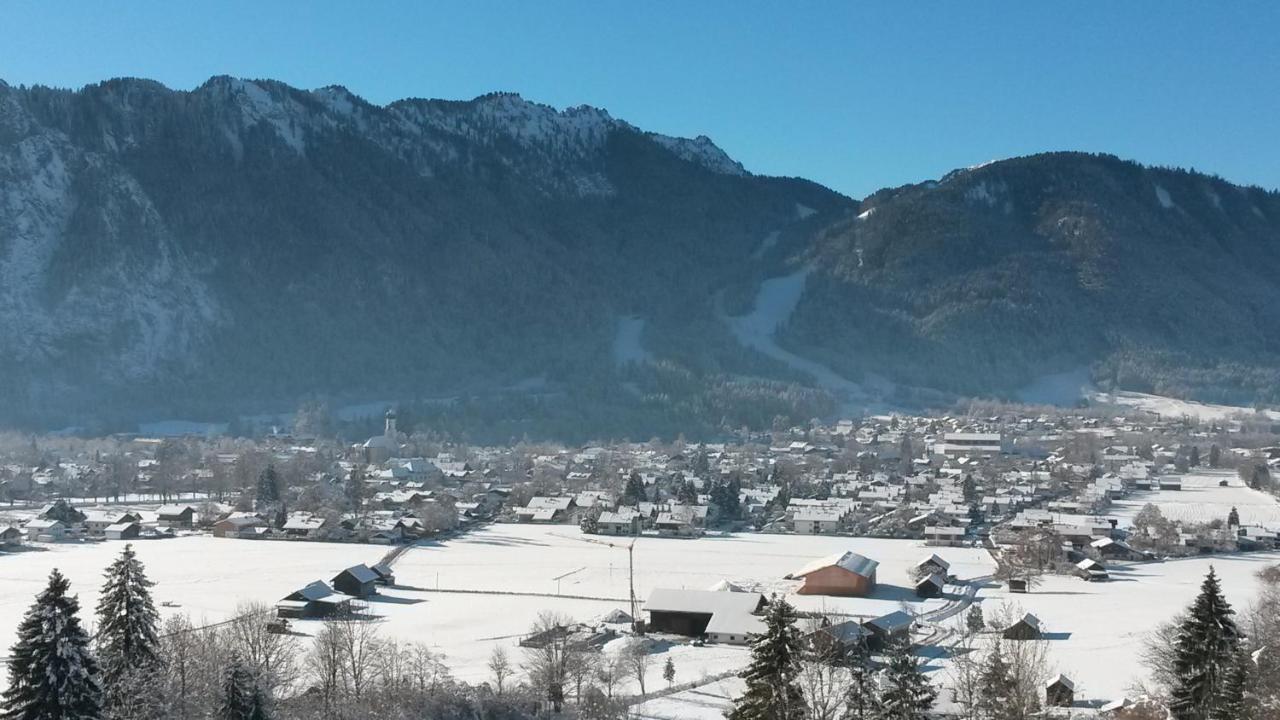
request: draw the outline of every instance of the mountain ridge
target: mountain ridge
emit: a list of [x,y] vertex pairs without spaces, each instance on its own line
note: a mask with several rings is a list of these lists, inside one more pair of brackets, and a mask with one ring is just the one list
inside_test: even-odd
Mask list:
[[[527,433],[575,437],[724,432],[852,410],[949,403],[966,396],[1008,397],[1045,375],[1086,370],[1103,389],[1133,389],[1215,401],[1279,401],[1280,335],[1272,308],[1279,299],[1280,195],[1196,173],[1147,167],[1105,155],[1050,153],[1000,160],[853,200],[808,180],[753,175],[706,137],[676,138],[650,133],[588,105],[559,110],[507,92],[466,101],[405,99],[378,106],[337,85],[303,91],[278,82],[218,76],[187,92],[142,79],[115,79],[73,91],[0,85],[0,330],[12,340],[0,354],[0,421],[35,426],[78,424],[120,429],[146,416],[227,420],[246,413],[285,409],[312,394],[342,400],[399,397],[428,424],[503,439]],[[744,345],[725,316],[750,316],[769,278],[791,277],[809,267],[773,337]],[[830,369],[849,383],[816,379],[813,368]]]

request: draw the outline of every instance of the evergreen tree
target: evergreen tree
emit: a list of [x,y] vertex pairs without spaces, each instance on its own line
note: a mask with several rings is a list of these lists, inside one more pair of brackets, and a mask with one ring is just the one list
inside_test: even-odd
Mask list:
[[281,495],[278,475],[273,465],[269,464],[258,476],[256,491],[256,505],[259,510],[276,506],[281,501]]
[[1197,446],[1192,446],[1190,450],[1188,463],[1190,467],[1198,467],[1200,464],[1200,452]]
[[978,682],[977,693],[974,703],[978,718],[985,720],[1022,720],[1018,716],[1017,688],[1009,666],[1004,658],[1002,646],[997,642],[990,652]]
[[109,708],[121,706],[125,699],[117,692],[130,684],[123,682],[126,675],[154,670],[160,663],[159,639],[157,633],[159,617],[152,600],[150,588],[155,584],[146,577],[143,564],[138,560],[131,545],[126,545],[119,558],[111,564],[104,574],[106,579],[97,608],[98,628],[97,645],[102,673],[105,705]]
[[802,691],[797,682],[802,646],[794,609],[786,600],[774,595],[765,620],[765,632],[755,638],[752,643],[752,661],[741,675],[747,682],[747,688],[727,716],[731,720],[801,720],[806,712]]
[[1228,527],[1240,527],[1240,520],[1237,508],[1236,507],[1232,507],[1228,515],[1227,522]]
[[845,659],[850,675],[849,683],[845,698],[845,712],[841,720],[865,720],[871,718],[876,706],[875,686],[868,649],[864,643],[860,643],[848,653]]
[[676,675],[675,667],[672,659],[668,656],[663,669],[663,679],[670,685],[673,683]]
[[238,658],[233,658],[227,669],[222,688],[222,700],[216,716],[218,720],[269,720],[265,705],[265,698],[254,676]]
[[9,666],[9,687],[4,693],[4,712],[0,716],[7,720],[98,720],[101,716],[101,691],[98,680],[98,666],[90,651],[90,639],[80,624],[78,599],[67,594],[69,582],[55,568],[50,575],[48,587],[40,594],[19,625],[17,641],[11,651]]
[[965,618],[966,628],[971,634],[977,634],[983,631],[985,627],[985,619],[981,606],[976,603],[970,606]]
[[1215,468],[1219,467],[1221,455],[1220,447],[1216,444],[1210,446],[1208,463],[1211,468]]
[[349,510],[354,513],[358,513],[362,510],[365,492],[365,478],[363,468],[355,465],[350,472],[344,483],[344,494]]
[[1211,720],[1252,720],[1253,716],[1247,696],[1253,660],[1248,653],[1241,649],[1236,652],[1217,699],[1215,708],[1210,716]]
[[642,479],[638,472],[632,471],[629,476],[623,492],[622,504],[630,506],[634,506],[646,500],[646,493],[644,484]]
[[925,720],[937,697],[937,691],[926,679],[911,651],[909,641],[900,638],[891,642],[886,649],[887,664],[882,674],[882,682],[872,717],[876,720]]
[[1239,644],[1240,634],[1232,617],[1234,611],[1224,598],[1215,571],[1211,568],[1202,585],[1201,592],[1191,607],[1188,615],[1178,629],[1174,650],[1174,669],[1177,680],[1172,690],[1170,708],[1173,720],[1208,720],[1216,709],[1227,677],[1230,673]]

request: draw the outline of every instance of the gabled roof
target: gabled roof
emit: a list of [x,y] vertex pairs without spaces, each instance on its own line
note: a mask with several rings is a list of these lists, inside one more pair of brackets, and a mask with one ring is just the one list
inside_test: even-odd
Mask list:
[[864,623],[866,626],[886,632],[890,632],[910,626],[915,620],[914,616],[906,612],[899,610],[873,619]]
[[915,567],[919,568],[926,565],[931,564],[946,572],[950,567],[950,563],[936,554],[933,554],[918,563]]
[[799,571],[793,574],[793,578],[801,578],[816,571],[835,566],[857,575],[870,578],[874,573],[879,563],[866,557],[850,551],[841,553],[814,561],[805,566]]
[[1062,674],[1060,674],[1047,683],[1047,687],[1051,687],[1057,685],[1061,685],[1069,689],[1074,690],[1074,682],[1069,678]]
[[378,579],[378,575],[370,568],[364,564],[359,564],[347,568],[340,573],[334,578],[339,577],[343,574],[349,574],[360,583],[373,582]]

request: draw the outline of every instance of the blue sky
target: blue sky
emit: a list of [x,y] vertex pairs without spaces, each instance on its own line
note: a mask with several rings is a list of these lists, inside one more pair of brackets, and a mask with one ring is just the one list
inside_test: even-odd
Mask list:
[[339,83],[377,104],[408,96],[461,99],[500,89],[557,106],[594,104],[645,129],[680,135],[707,134],[755,173],[805,176],[855,196],[997,158],[1057,149],[1104,151],[1149,163],[1193,167],[1239,182],[1280,188],[1280,2],[976,2],[972,3],[732,2],[417,2],[143,2],[111,3],[8,0],[1,5],[0,77],[11,83],[74,87],[116,76],[141,76],[186,90],[217,74],[275,78],[306,89]]

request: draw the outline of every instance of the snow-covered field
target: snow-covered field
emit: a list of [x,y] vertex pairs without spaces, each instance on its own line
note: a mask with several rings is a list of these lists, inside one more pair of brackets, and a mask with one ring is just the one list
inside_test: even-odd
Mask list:
[[[1119,405],[1157,414],[1162,417],[1172,419],[1186,416],[1196,418],[1202,421],[1219,421],[1235,415],[1253,415],[1256,411],[1251,408],[1203,403],[1134,392],[1117,392],[1115,393],[1096,393],[1091,397],[1095,402],[1103,404]],[[1267,410],[1263,412],[1267,418],[1273,420],[1280,419],[1280,411]]]
[[[196,536],[186,536],[164,540],[135,541],[133,545],[150,578],[157,583],[153,593],[157,603],[169,601],[178,604],[177,608],[159,607],[163,615],[186,613],[196,622],[218,622],[231,616],[240,601],[255,600],[271,604],[303,585],[317,579],[329,580],[344,568],[354,564],[376,562],[387,552],[387,546],[238,540]],[[112,541],[95,543],[33,544],[32,549],[0,556],[0,656],[6,655],[14,640],[17,625],[39,591],[45,586],[49,572],[56,567],[70,580],[73,592],[79,596],[85,622],[92,625],[92,611],[96,606],[105,568],[117,557],[126,543]]]
[[[579,621],[592,621],[615,609],[628,610],[627,539],[603,539],[616,547],[586,541],[576,528],[567,526],[493,525],[442,544],[423,544],[410,549],[395,564],[398,587],[386,590],[372,610],[386,617],[384,632],[427,643],[444,653],[458,678],[475,681],[487,679],[486,661],[495,646],[503,646],[517,658],[516,642],[542,610],[553,610]],[[916,541],[776,535],[743,535],[689,539],[639,538],[634,549],[636,594],[641,605],[654,588],[707,589],[722,580],[767,592],[790,592],[798,583],[783,578],[809,561],[849,549],[880,561],[879,588],[874,598],[791,597],[801,608],[872,617],[899,609],[905,602],[916,613],[940,606],[943,600],[918,601],[911,592],[906,568],[935,551],[953,563],[953,571],[961,577],[987,575],[994,567],[984,550],[927,547]],[[650,690],[661,685],[658,676],[669,652],[677,669],[678,684],[742,667],[747,657],[745,648],[720,646],[694,648],[676,641],[654,658]],[[492,594],[436,592],[440,590],[469,590]]]
[[[1120,518],[1124,527],[1148,503],[1156,505],[1167,518],[1182,522],[1208,522],[1215,519],[1225,520],[1233,507],[1237,509],[1242,523],[1248,525],[1260,525],[1280,528],[1280,501],[1268,494],[1248,488],[1238,477],[1234,470],[1206,470],[1182,475],[1183,490],[1177,491],[1165,490],[1132,492],[1128,498],[1116,502],[1105,513]],[[1218,484],[1223,481],[1229,483],[1225,488]]]
[[1260,584],[1254,573],[1267,565],[1280,562],[1280,552],[1202,557],[1110,568],[1112,582],[1092,583],[1070,577],[1056,576],[1046,578],[1044,584],[1028,594],[1010,594],[1002,587],[981,592],[983,610],[989,615],[1006,602],[1015,604],[1039,617],[1050,639],[1050,655],[1056,671],[1066,674],[1076,682],[1077,700],[1098,699],[1113,700],[1128,694],[1133,683],[1148,677],[1140,662],[1141,641],[1149,632],[1190,605],[1211,565],[1220,577],[1225,595],[1239,613],[1248,607],[1257,593]]

